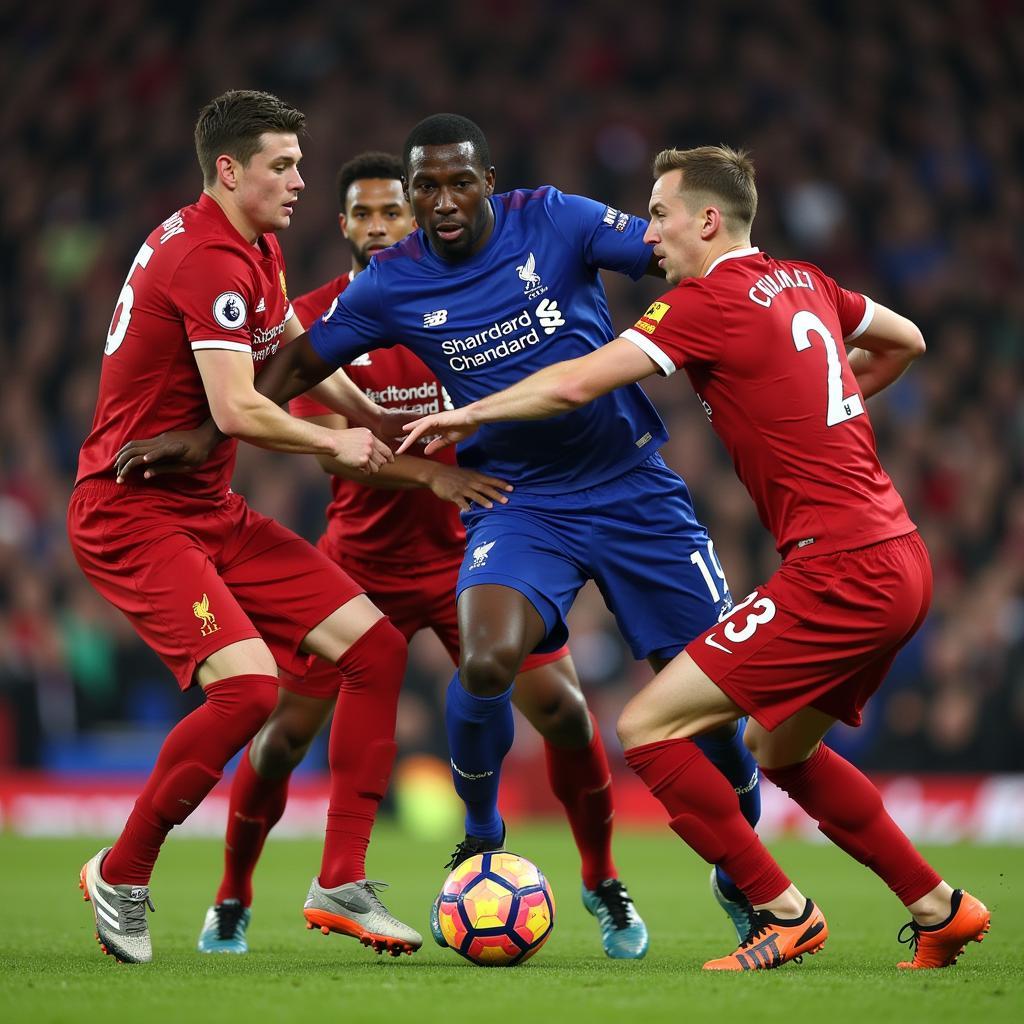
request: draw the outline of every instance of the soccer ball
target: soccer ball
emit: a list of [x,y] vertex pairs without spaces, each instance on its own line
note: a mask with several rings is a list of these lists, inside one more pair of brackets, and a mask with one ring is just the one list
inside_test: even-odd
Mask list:
[[528,860],[507,852],[488,852],[470,857],[451,872],[441,891],[438,918],[441,931],[448,945],[467,960],[479,966],[514,966],[532,957],[550,936],[554,922],[555,902],[550,886],[540,870]]

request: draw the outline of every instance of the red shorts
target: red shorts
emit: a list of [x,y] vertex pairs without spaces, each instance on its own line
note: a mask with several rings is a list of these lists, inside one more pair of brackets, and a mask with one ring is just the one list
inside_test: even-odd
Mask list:
[[307,657],[298,649],[310,631],[363,590],[336,565],[281,524],[250,509],[242,497],[230,493],[222,504],[202,513],[183,505],[181,497],[164,490],[119,485],[111,481],[87,481],[74,490],[68,509],[68,533],[76,560],[95,589],[124,613],[137,632],[173,672],[183,690],[191,687],[196,666],[216,651],[243,639],[263,638],[283,670],[303,674]]
[[[431,629],[437,636],[456,665],[459,660],[459,637],[455,594],[456,584],[463,556],[460,550],[452,563],[432,566],[422,573],[400,573],[394,565],[356,559],[335,548],[324,535],[317,547],[333,560],[364,589],[373,602],[408,640],[421,629]],[[567,656],[570,650],[567,645],[551,652],[530,654],[523,661],[520,672],[530,671]]]
[[917,532],[863,548],[785,562],[770,580],[732,610],[728,616],[687,645],[686,652],[714,683],[763,727],[770,731],[807,705],[852,726],[860,725],[862,707],[882,682],[895,657],[924,621],[931,601],[932,573],[927,549]]

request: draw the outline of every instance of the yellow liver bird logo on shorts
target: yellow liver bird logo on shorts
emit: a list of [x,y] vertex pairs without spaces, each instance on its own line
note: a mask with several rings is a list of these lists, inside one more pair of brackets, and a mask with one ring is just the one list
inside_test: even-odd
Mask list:
[[208,595],[204,593],[201,600],[193,603],[192,609],[195,616],[202,622],[201,631],[202,636],[208,636],[219,630],[214,614],[209,610],[209,600]]

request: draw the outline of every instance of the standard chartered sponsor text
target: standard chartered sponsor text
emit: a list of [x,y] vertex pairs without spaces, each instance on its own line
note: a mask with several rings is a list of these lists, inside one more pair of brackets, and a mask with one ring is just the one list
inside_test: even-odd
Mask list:
[[540,339],[529,310],[524,309],[519,315],[507,320],[494,322],[491,326],[468,337],[460,339],[456,338],[443,341],[442,352],[449,357],[449,365],[457,372],[484,365],[507,357],[538,343]]

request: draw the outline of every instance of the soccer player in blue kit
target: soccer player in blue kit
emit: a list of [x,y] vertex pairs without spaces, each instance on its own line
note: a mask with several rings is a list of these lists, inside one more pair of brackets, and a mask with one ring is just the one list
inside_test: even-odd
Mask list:
[[[447,692],[446,717],[454,784],[466,807],[466,834],[452,855],[449,868],[478,853],[503,848],[506,830],[496,804],[501,764],[513,741],[512,683],[526,654],[559,648],[567,640],[566,614],[587,579],[594,579],[634,655],[659,670],[733,606],[726,579],[706,530],[695,515],[686,485],[657,452],[668,433],[640,386],[632,384],[551,421],[488,424],[458,449],[458,462],[514,484],[509,503],[463,513],[468,541],[457,590],[461,661]],[[403,148],[407,189],[419,230],[377,255],[308,332],[272,356],[257,380],[258,391],[280,402],[301,393],[366,351],[402,342],[434,371],[458,407],[480,399],[552,363],[585,355],[615,336],[598,270],[608,268],[636,279],[657,269],[642,219],[550,186],[494,195],[495,174],[485,136],[471,120],[440,113],[415,125]],[[609,955],[638,958],[646,953],[648,933],[618,879],[582,893],[585,907],[598,917]],[[756,765],[742,743],[742,726],[700,739],[702,749],[736,789],[747,819],[755,824],[761,810]],[[712,890],[742,939],[749,929],[751,906],[726,875],[712,871]],[[432,916],[435,939],[445,943]]]

